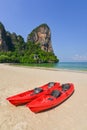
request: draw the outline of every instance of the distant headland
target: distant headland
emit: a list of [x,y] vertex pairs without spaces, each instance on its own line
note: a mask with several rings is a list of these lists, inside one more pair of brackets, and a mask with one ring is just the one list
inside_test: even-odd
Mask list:
[[33,30],[30,34],[28,34],[26,43],[21,35],[17,35],[16,33],[11,33],[5,29],[4,25],[0,22],[0,63],[48,63],[52,62],[50,63],[55,63],[59,61],[59,59],[55,56],[52,45],[51,38],[51,32],[49,26],[46,24],[42,24],[34,29]]

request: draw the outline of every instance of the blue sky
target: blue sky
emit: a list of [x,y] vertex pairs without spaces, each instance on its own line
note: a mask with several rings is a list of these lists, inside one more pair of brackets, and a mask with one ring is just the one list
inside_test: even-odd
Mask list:
[[52,44],[54,51],[55,55],[57,55],[61,62],[62,61],[87,61],[87,0],[0,0],[0,20],[4,25],[6,30],[7,30],[11,32],[15,32],[23,36],[25,40],[27,39],[27,35],[36,27],[41,24],[44,23],[48,24],[51,30],[52,40]]

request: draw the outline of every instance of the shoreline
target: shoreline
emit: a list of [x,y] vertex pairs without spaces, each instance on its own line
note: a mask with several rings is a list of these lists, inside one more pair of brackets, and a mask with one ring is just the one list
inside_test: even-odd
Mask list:
[[44,67],[30,66],[24,65],[10,64],[6,64],[9,65],[19,67],[29,68],[34,69],[32,68],[45,70],[58,71],[67,71],[65,72],[69,71],[70,72],[83,73],[87,74],[87,70],[82,70],[68,69],[62,69],[64,68],[60,69],[62,68],[56,68],[48,67]]

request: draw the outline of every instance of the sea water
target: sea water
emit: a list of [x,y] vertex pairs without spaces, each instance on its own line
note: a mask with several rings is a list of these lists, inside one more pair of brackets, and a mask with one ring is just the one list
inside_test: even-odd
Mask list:
[[70,70],[84,71],[87,71],[87,62],[60,62],[58,63],[50,63],[36,64],[22,64],[25,66],[40,67],[50,68],[53,69],[57,69]]
[[28,66],[40,67],[44,67],[49,68],[58,69],[71,70],[83,71],[87,71],[87,62],[61,62],[57,63],[51,63],[37,64],[32,64]]
[[63,69],[74,70],[84,71],[87,71],[87,62],[60,62],[54,65],[55,68]]

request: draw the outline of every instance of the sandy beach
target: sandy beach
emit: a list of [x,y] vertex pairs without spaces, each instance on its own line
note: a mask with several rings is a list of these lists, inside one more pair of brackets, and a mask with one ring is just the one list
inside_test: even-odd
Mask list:
[[[13,66],[2,64],[0,64],[0,130],[87,130],[87,73],[68,71],[61,70],[59,71],[49,70],[33,68],[23,67]],[[25,105],[16,107],[9,103],[6,99],[8,97],[27,90],[44,85],[45,84],[49,82],[53,82],[68,83],[74,83],[75,87],[75,91],[73,95],[70,98],[60,105],[50,110],[36,114],[30,111]]]

